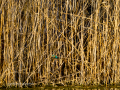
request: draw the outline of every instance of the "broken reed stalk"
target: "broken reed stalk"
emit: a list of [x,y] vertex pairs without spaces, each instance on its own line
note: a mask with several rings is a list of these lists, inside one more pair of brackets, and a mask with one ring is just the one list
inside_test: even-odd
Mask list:
[[[35,85],[41,83],[46,85],[50,84],[77,85],[86,85],[93,84],[97,85],[102,84],[115,84],[119,83],[119,79],[120,75],[119,71],[120,67],[119,65],[120,61],[120,35],[119,31],[120,27],[119,23],[120,19],[119,15],[120,9],[120,1],[106,0],[104,2],[97,0],[93,1],[85,0],[79,1],[81,0],[50,0],[46,1],[42,0],[39,1],[35,0],[20,1],[12,0],[2,0],[0,3],[0,81],[5,85],[10,86],[10,83],[15,83],[21,87],[24,85],[29,85],[31,82]],[[53,54],[59,56],[59,59],[50,58]]]

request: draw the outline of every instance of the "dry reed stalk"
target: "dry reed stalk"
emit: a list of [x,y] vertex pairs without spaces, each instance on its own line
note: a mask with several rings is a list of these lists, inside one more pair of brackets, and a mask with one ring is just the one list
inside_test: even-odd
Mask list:
[[95,85],[98,81],[97,80],[96,74],[97,76],[96,71],[97,73],[97,69],[96,68],[99,66],[96,65],[97,61],[98,61],[96,55],[97,57],[97,38],[98,28],[98,24],[99,10],[100,6],[99,3],[101,3],[97,0],[98,4],[97,2],[95,6],[96,8],[96,13],[95,20],[96,24],[95,22],[95,29],[94,40],[93,44],[94,42],[93,46],[93,50],[94,56],[93,54],[94,60],[94,65],[95,63],[94,67],[95,66],[95,76],[93,77],[95,77],[94,81]]
[[[72,68],[74,69],[72,69],[74,73],[75,69],[75,66],[73,58],[74,58],[74,57],[72,52],[72,57],[71,62],[73,64]],[[74,48],[73,46],[74,42],[73,43],[73,38],[71,39],[72,45],[72,51],[73,53]],[[72,78],[73,78],[72,83],[74,86],[74,80],[75,82],[74,75],[73,73]],[[73,31],[71,27],[71,37],[73,37]],[[71,26],[73,27],[75,26],[72,26],[73,21],[74,23],[74,18],[71,22]],[[70,13],[72,14],[72,12]],[[72,17],[72,15],[70,16]]]
[[[91,18],[90,22],[91,22],[90,26],[91,28],[89,32],[90,34],[90,40],[88,45],[89,47],[89,55],[90,53],[89,57],[90,55],[90,60],[88,61],[93,62],[92,59],[92,51],[91,53],[92,49],[92,36],[93,38],[92,34],[93,24],[93,14],[91,14]],[[93,71],[92,64],[90,65],[90,69],[91,71],[90,72],[91,76],[88,77],[90,77],[90,81],[92,81],[92,76],[93,76],[92,73]],[[91,13],[93,13],[93,8],[91,6]],[[93,6],[93,0],[92,1],[91,5]]]
[[[46,13],[47,11],[46,22],[47,35],[47,49],[46,47],[47,51],[47,56],[48,54],[47,61],[47,81],[49,84],[50,80],[49,82],[50,75],[49,77],[50,67],[50,59],[49,54],[50,56],[49,49],[49,39],[50,41],[49,36],[49,30],[48,25],[49,27],[49,23],[48,19],[49,21],[48,12],[48,8],[47,8]],[[46,4],[48,5],[46,6],[49,7],[49,3]],[[48,0],[48,2],[50,1]]]
[[[75,26],[74,24],[75,29],[75,33],[77,33],[77,29],[76,20],[76,16],[74,19]],[[76,68],[77,64],[77,61],[75,60],[74,68],[74,71],[77,71],[77,66]],[[75,55],[75,59],[76,59],[78,60],[78,56],[76,55],[77,53],[76,53],[77,51],[75,49],[75,53],[76,57]],[[76,83],[78,83],[77,79],[77,75],[75,75],[75,79]],[[75,9],[76,6],[74,5],[76,5],[74,1],[73,5],[74,3],[73,7],[74,6],[73,8]],[[75,45],[77,48],[77,41],[75,41]],[[78,35],[74,38],[76,38],[80,35]],[[73,47],[72,50],[73,52]],[[75,1],[76,1],[77,0],[75,0]],[[73,14],[74,14],[74,13],[73,12]],[[78,34],[79,34],[79,33],[78,32]],[[72,57],[72,59],[73,59],[73,58]],[[73,63],[74,63],[74,62],[73,61]],[[75,82],[74,81],[74,83],[75,83]]]
[[[2,64],[1,57],[2,49],[1,40],[2,42],[1,38],[2,28],[2,24],[1,26],[0,29],[1,27],[0,32],[0,76],[1,74],[2,65],[1,62]],[[2,21],[1,20],[1,22],[2,22]]]
[[119,1],[116,1],[115,8],[115,48],[113,50],[115,49],[115,83],[118,83],[120,81],[117,79],[120,79],[116,77],[119,77],[119,74],[117,73],[118,69],[118,65],[117,64],[119,60],[118,59],[118,54],[117,56],[119,45],[118,47],[119,43],[120,43],[118,37],[119,39],[119,28],[118,30],[119,20],[120,19],[119,16],[120,16],[118,11],[120,3]]
[[[84,81],[84,55],[83,42],[83,37],[84,25],[84,16],[85,18],[84,12],[84,7],[83,9],[82,17],[83,16],[81,23],[81,59],[82,63],[81,68],[81,80],[80,84],[83,84],[84,83],[83,79]],[[84,4],[85,0],[83,0],[82,5],[83,3],[83,8],[84,6]]]
[[1,41],[2,37],[1,39],[3,29],[4,21],[4,8],[2,6],[3,1],[0,2],[2,8],[0,9],[2,9],[1,12],[1,18],[0,16],[1,20],[0,31],[0,64],[1,62],[0,67],[0,76],[2,74],[1,69],[2,71],[2,59],[1,54],[3,49],[2,48],[2,39]]

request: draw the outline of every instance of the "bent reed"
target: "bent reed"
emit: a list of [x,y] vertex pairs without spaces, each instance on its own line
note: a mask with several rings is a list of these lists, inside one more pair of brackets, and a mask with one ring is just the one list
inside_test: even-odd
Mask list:
[[[29,85],[51,85],[49,84],[56,85],[97,85],[120,84],[120,0],[0,0],[0,86],[17,86],[21,87]],[[51,58],[53,54],[59,57],[59,59]]]

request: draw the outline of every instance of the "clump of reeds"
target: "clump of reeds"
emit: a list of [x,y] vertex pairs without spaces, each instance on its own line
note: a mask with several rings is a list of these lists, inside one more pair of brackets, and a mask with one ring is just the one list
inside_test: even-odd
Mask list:
[[[7,86],[19,86],[21,87],[29,85],[38,85],[42,83],[44,85],[53,84],[53,85],[57,84],[66,85],[88,85],[92,84],[96,85],[105,84],[115,84],[119,83],[120,74],[119,70],[120,70],[120,36],[120,0],[113,1],[115,0],[106,0],[102,1],[98,0],[41,0],[1,0],[0,3],[0,82]],[[55,55],[59,57],[59,59],[51,58],[52,55]]]

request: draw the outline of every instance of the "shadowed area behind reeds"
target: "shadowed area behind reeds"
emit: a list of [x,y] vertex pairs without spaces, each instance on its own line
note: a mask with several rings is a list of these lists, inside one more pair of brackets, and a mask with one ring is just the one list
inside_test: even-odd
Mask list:
[[[22,87],[30,84],[35,85],[50,85],[48,84],[57,85],[86,85],[119,84],[120,78],[120,33],[120,0],[103,0],[105,1],[99,0],[39,0],[1,0],[0,3],[0,84],[7,86],[18,86]],[[52,54],[57,56],[60,58],[52,58]]]

